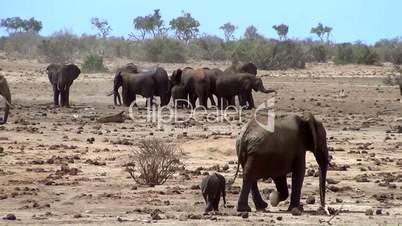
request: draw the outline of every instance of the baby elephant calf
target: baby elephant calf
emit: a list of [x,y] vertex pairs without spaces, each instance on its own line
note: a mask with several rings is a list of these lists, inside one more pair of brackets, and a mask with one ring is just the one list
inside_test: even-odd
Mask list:
[[222,175],[217,173],[213,173],[213,174],[206,176],[202,181],[201,188],[204,199],[206,203],[206,205],[205,212],[209,212],[213,210],[218,212],[218,208],[221,195],[223,196],[224,206],[225,208],[226,206],[225,191],[225,183],[226,185],[225,179]]

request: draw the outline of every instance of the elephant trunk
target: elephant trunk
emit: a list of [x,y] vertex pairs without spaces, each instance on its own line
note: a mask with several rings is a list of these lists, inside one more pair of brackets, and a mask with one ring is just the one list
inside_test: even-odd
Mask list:
[[119,105],[120,107],[121,103],[121,99],[118,89],[120,88],[117,86],[115,86],[113,90],[114,100],[114,105],[118,106],[116,105]]
[[264,93],[268,93],[277,92],[275,90],[271,89],[267,89],[264,87],[261,88],[263,89],[259,90]]
[[321,207],[325,207],[325,195],[326,183],[326,179],[328,164],[322,164],[324,165],[320,165],[319,183],[320,195],[320,201]]

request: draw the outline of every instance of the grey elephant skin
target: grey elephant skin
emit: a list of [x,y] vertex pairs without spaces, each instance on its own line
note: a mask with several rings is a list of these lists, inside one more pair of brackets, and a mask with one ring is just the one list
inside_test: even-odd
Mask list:
[[126,68],[123,70],[118,70],[114,78],[113,95],[114,93],[114,105],[121,105],[121,100],[119,92],[119,88],[122,87],[122,96],[124,106],[129,106],[132,102],[136,100],[136,95],[140,95],[151,100],[151,105],[154,96],[159,96],[161,106],[167,105],[170,101],[169,80],[167,72],[161,67],[158,67],[154,69],[149,71],[138,71],[131,68]]
[[[286,176],[288,173],[292,173],[292,188],[289,212],[295,208],[301,211],[300,204],[300,195],[305,173],[305,160],[306,150],[312,151],[320,168],[319,184],[321,207],[325,207],[325,184],[328,165],[328,149],[325,129],[322,123],[316,119],[312,114],[306,113],[302,117],[295,115],[290,115],[275,119],[274,132],[267,131],[263,125],[267,125],[268,120],[266,115],[258,115],[247,124],[245,128],[239,136],[236,143],[238,162],[243,168],[243,181],[237,208],[238,211],[252,211],[247,201],[250,190],[256,209],[265,209],[268,205],[262,198],[259,192],[257,184],[257,180],[261,178],[272,178],[276,186],[277,192],[270,194],[277,194],[278,199],[275,205],[275,199],[270,196],[271,204],[275,206],[280,201],[286,200],[289,194],[287,185]],[[237,175],[239,168],[239,164],[236,174]]]
[[51,84],[53,88],[53,100],[54,106],[59,106],[59,102],[61,107],[70,107],[69,101],[69,97],[70,87],[73,83],[74,80],[78,77],[81,72],[79,68],[73,64],[59,65],[61,64],[50,64],[47,68],[48,77]]
[[267,93],[275,92],[275,90],[265,88],[261,79],[252,74],[248,73],[224,73],[216,79],[216,92],[218,100],[218,106],[223,107],[222,100],[228,100],[230,105],[235,103],[230,103],[234,96],[239,96],[239,105],[248,109],[256,108],[251,94],[252,90]]
[[224,206],[226,206],[226,194],[225,189],[226,183],[225,179],[222,175],[217,173],[212,173],[214,174],[209,175],[204,178],[203,179],[201,185],[202,194],[206,204],[205,212],[209,212],[213,210],[215,211],[219,211],[219,204],[221,196],[222,196],[224,202]]
[[187,99],[187,93],[184,85],[173,85],[173,86],[171,89],[171,96],[173,101],[173,105],[179,108],[187,107],[188,104]]
[[183,85],[185,88],[192,106],[195,107],[197,97],[201,106],[208,107],[207,102],[209,95],[210,87],[210,83],[209,78],[206,74],[206,69],[201,68],[197,69],[188,68],[178,69],[172,72],[171,79],[174,85]]
[[3,118],[0,118],[0,125],[4,124],[7,122],[9,113],[11,106],[11,94],[9,86],[6,79],[5,79],[3,75],[0,75],[0,94],[5,100],[5,112]]
[[400,93],[402,97],[402,75],[399,79],[399,83]]

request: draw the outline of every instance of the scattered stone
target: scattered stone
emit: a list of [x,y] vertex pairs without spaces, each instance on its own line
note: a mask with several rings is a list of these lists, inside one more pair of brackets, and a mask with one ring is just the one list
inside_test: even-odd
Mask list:
[[15,215],[10,213],[8,214],[4,217],[2,218],[5,220],[13,220],[13,221],[17,219]]
[[243,219],[245,219],[249,217],[249,213],[247,212],[243,212],[240,214]]
[[77,214],[73,215],[73,218],[82,218],[82,215],[80,214]]
[[307,199],[306,198],[306,203],[309,204],[314,204],[315,202],[315,197],[313,195],[309,195]]
[[295,207],[293,209],[292,207],[291,214],[294,216],[298,216],[302,215],[302,212],[299,208]]
[[383,213],[382,209],[377,209],[376,211],[376,215],[382,215]]
[[282,221],[283,217],[282,216],[278,216],[276,219],[279,221]]
[[369,208],[371,209],[366,209],[365,214],[365,215],[370,216],[372,216],[374,213],[373,209]]

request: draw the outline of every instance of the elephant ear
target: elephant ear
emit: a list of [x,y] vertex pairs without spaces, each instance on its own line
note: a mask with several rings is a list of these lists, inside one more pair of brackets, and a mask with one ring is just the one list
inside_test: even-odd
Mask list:
[[173,84],[180,84],[181,81],[182,71],[181,69],[176,69],[178,70],[173,71],[173,73],[171,77],[171,79],[173,82]]
[[311,130],[311,135],[312,141],[310,145],[311,151],[315,152],[317,150],[318,144],[318,137],[316,127],[316,121],[314,116],[309,112],[308,113],[304,113],[303,117],[306,122],[308,122],[309,128],[310,132]]

